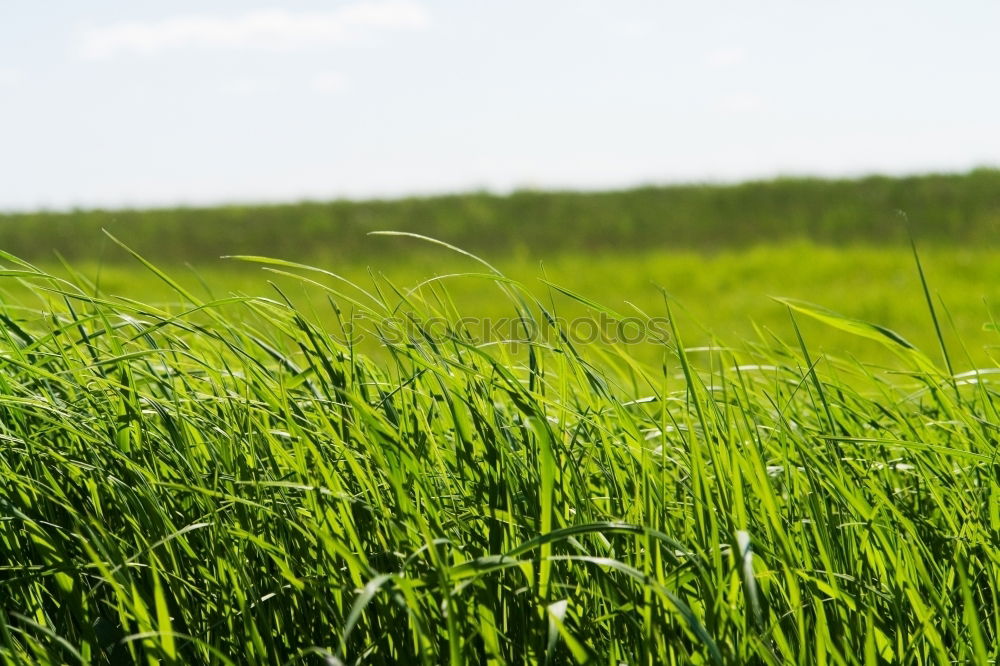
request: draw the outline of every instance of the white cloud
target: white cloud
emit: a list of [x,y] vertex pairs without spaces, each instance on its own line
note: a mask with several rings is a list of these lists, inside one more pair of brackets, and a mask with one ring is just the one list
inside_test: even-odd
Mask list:
[[342,74],[338,72],[325,72],[316,75],[311,82],[311,87],[315,92],[325,94],[336,94],[342,92],[346,89],[348,82],[347,78]]
[[707,55],[705,61],[710,68],[717,69],[722,69],[736,66],[746,62],[747,55],[744,49],[737,47],[728,47],[715,50]]
[[169,50],[193,48],[290,50],[324,45],[353,43],[367,39],[386,31],[424,30],[430,23],[430,17],[423,5],[413,0],[368,0],[324,12],[296,13],[280,9],[255,11],[232,17],[216,17],[201,15],[179,16],[156,21],[128,21],[86,28],[81,35],[80,52],[87,59],[104,59],[125,53],[153,54]]
[[749,114],[764,110],[765,105],[763,100],[760,96],[750,93],[739,93],[728,96],[722,99],[719,105],[719,110],[725,113],[732,114]]
[[249,96],[263,93],[270,92],[271,88],[265,81],[255,78],[242,77],[244,78],[237,78],[226,81],[221,84],[219,90],[224,94],[238,96]]
[[611,24],[612,33],[621,38],[628,39],[638,39],[648,37],[654,33],[654,26],[649,22],[636,19],[626,19]]
[[24,78],[22,71],[12,68],[6,67],[0,67],[0,86],[5,86],[3,87],[18,85]]

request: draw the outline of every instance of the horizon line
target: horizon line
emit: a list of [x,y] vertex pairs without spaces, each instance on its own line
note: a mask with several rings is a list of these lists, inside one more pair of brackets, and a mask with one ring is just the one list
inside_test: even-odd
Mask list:
[[313,204],[350,203],[356,204],[397,202],[452,198],[477,195],[506,198],[525,193],[542,194],[603,194],[620,193],[649,189],[679,189],[701,187],[724,189],[781,182],[807,181],[814,182],[859,182],[875,179],[901,180],[919,178],[969,176],[979,172],[1000,172],[1000,164],[983,164],[956,170],[943,169],[939,170],[928,169],[896,172],[871,170],[840,174],[808,172],[783,172],[755,177],[711,177],[669,180],[641,180],[631,184],[598,186],[562,185],[535,185],[527,184],[505,187],[473,186],[354,196],[346,195],[313,196],[309,195],[257,199],[234,197],[203,200],[151,201],[147,203],[73,204],[62,206],[45,206],[0,208],[0,216],[7,217],[36,214],[65,214],[173,210],[205,210],[231,208],[274,208]]

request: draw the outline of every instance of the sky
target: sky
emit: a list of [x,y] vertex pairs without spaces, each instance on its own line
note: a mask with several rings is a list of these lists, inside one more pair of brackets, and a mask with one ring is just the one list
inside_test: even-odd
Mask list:
[[758,2],[618,0],[295,0],[258,4],[243,1],[3,0],[0,4],[0,211],[381,197],[486,189],[502,192],[518,188],[615,188],[643,184],[742,180],[788,175],[842,176],[949,171],[1000,165],[1000,2],[762,0]]

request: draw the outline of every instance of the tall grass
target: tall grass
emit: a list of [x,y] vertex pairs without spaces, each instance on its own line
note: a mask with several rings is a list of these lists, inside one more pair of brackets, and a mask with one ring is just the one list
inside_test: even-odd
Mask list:
[[[38,303],[5,304],[0,317],[0,654],[9,663],[514,663],[777,664],[988,663],[1000,657],[1000,464],[997,365],[957,375],[889,330],[788,299],[788,342],[763,331],[758,339],[686,350],[668,298],[660,311],[673,323],[659,365],[640,364],[624,344],[583,350],[563,330],[531,344],[475,343],[439,279],[411,291],[378,279],[363,288],[304,265],[246,257],[327,297],[342,321],[362,319],[382,340],[388,362],[374,363],[317,323],[327,316],[296,305],[279,289],[271,298],[230,296],[206,302],[149,266],[178,296],[170,308],[106,296],[80,276],[66,281],[7,254],[3,276],[28,283]],[[796,324],[807,317],[877,341],[901,358],[903,374],[817,354]],[[602,307],[566,289],[540,300],[486,264],[469,277],[509,301],[512,313],[540,329],[551,326],[565,300]],[[423,327],[431,316],[453,322],[446,334]]]

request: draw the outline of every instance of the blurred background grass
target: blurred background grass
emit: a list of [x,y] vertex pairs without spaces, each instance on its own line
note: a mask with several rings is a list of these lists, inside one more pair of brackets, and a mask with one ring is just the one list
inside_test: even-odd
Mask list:
[[[218,297],[231,293],[275,295],[267,281],[274,278],[291,297],[312,300],[318,317],[332,324],[334,312],[317,291],[261,272],[258,267],[219,258],[231,254],[264,255],[321,266],[366,286],[378,275],[401,287],[411,287],[432,276],[482,269],[467,258],[413,239],[367,236],[373,230],[401,230],[438,238],[481,255],[542,298],[550,295],[540,276],[626,314],[630,303],[653,315],[664,313],[661,287],[677,299],[689,321],[685,343],[694,346],[752,338],[762,328],[789,337],[788,312],[768,295],[805,299],[854,317],[886,325],[929,352],[937,348],[909,244],[910,232],[917,241],[932,290],[946,308],[944,328],[960,368],[987,364],[1000,337],[985,326],[1000,295],[1000,171],[982,169],[963,174],[845,180],[787,179],[727,186],[689,185],[591,193],[524,191],[502,196],[481,193],[382,201],[108,211],[43,212],[0,215],[0,248],[59,273],[61,259],[93,281],[101,293],[164,303],[176,298],[166,286],[100,232],[104,228],[200,294]],[[493,286],[472,278],[443,280],[464,315],[497,318],[513,314]],[[875,344],[803,321],[810,344],[827,353],[889,362]],[[551,301],[560,315],[570,318],[587,314],[587,307],[557,294]],[[8,279],[3,296],[8,303],[24,303],[25,291]],[[653,344],[640,355],[654,361],[659,352]]]
[[727,186],[709,185],[668,186],[595,193],[519,191],[505,197],[483,193],[364,202],[341,201],[272,205],[141,210],[46,212],[0,215],[3,249],[31,260],[50,257],[54,249],[70,260],[122,261],[121,253],[104,255],[99,229],[106,228],[143,254],[163,263],[213,261],[223,254],[268,254],[297,259],[360,260],[399,258],[420,250],[411,243],[367,239],[364,232],[381,228],[417,232],[496,257],[510,254],[542,259],[574,251],[596,252],[657,249],[714,251],[797,239],[838,246],[866,243],[881,246],[907,244],[907,230],[896,211],[907,211],[914,234],[924,243],[959,245],[994,243],[1000,234],[1000,170],[979,169],[966,174],[867,178],[854,180],[784,179]]

